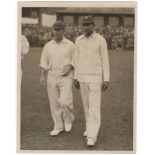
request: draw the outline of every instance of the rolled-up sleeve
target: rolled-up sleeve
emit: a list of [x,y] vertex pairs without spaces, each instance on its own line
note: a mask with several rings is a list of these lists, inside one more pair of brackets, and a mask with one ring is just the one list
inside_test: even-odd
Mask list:
[[109,66],[109,58],[108,53],[106,40],[103,38],[101,39],[100,39],[101,53],[102,66],[103,76],[103,81],[109,81],[110,79],[110,73],[109,69],[110,71]]
[[43,49],[41,56],[40,63],[40,67],[45,68],[43,69],[47,70],[49,65],[48,56],[48,52],[47,47],[46,45]]

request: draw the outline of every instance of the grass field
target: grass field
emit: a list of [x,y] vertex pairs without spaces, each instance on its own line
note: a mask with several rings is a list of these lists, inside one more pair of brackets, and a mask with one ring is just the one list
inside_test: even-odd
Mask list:
[[39,65],[41,50],[41,48],[31,48],[30,52],[24,59],[22,63],[23,75],[22,79],[21,98],[21,133],[20,137],[21,141],[20,145],[22,150],[91,150],[114,151],[131,151],[133,148],[133,75],[134,55],[133,51],[119,52],[109,51],[110,66],[111,74],[111,80],[109,89],[102,95],[102,99],[101,110],[102,111],[101,126],[97,142],[95,147],[91,148],[86,147],[86,139],[82,136],[85,129],[85,125],[84,114],[80,95],[79,90],[73,88],[74,102],[74,111],[75,119],[71,133],[63,133],[55,137],[48,136],[53,127],[53,121],[51,117],[50,109],[46,89],[41,88],[39,82],[40,74]]

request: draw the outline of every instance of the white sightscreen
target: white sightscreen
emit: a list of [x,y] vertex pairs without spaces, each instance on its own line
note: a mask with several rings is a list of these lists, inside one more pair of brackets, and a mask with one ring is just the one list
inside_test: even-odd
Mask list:
[[54,15],[42,14],[42,24],[41,22],[42,26],[52,27],[54,23],[56,20],[56,15]]
[[29,18],[25,17],[25,19],[23,16],[22,20],[22,24],[38,24],[38,18]]

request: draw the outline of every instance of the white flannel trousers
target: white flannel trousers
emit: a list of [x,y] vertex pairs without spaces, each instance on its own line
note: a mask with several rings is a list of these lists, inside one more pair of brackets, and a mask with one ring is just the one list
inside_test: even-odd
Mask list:
[[64,121],[68,122],[72,122],[74,120],[73,109],[73,102],[72,87],[73,79],[68,77],[58,76],[54,76],[49,73],[48,72],[47,81],[47,90],[50,103],[51,112],[54,123],[54,129],[63,129]]
[[84,111],[86,122],[86,124],[87,138],[91,138],[96,142],[100,126],[101,122],[101,114],[100,110],[101,98],[101,84],[99,83],[88,83],[80,82],[80,85],[81,95],[83,103]]

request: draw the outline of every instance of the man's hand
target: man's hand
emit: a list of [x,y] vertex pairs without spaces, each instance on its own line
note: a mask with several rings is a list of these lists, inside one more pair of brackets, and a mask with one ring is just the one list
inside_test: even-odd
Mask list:
[[73,83],[76,88],[79,89],[80,87],[79,80],[78,82],[75,78],[73,82]]
[[69,65],[66,65],[63,67],[62,76],[68,76],[71,70],[72,68],[73,70],[73,66],[71,64],[67,64]]
[[102,85],[102,89],[103,91],[107,90],[109,86],[109,82],[108,81],[104,81]]
[[46,83],[45,76],[41,76],[40,81],[40,85],[43,87],[45,87]]

